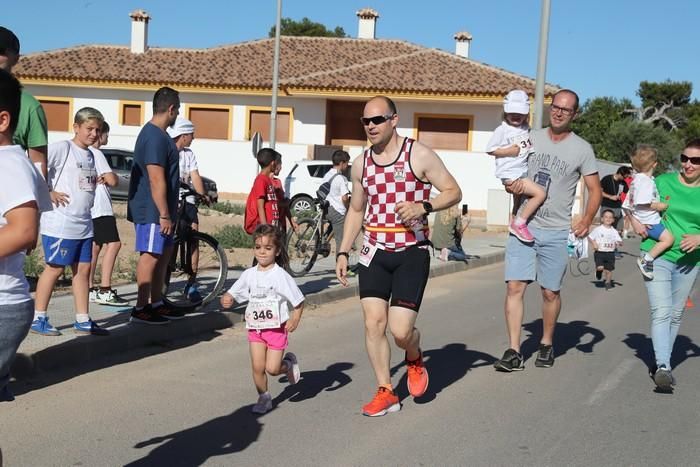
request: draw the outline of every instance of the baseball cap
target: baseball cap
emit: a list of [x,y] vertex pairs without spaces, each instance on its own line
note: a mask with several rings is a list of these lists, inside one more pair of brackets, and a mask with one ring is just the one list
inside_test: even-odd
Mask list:
[[183,117],[178,116],[175,122],[172,127],[168,127],[167,131],[171,138],[175,138],[181,135],[186,134],[190,134],[194,133],[194,127],[193,123],[189,120]]
[[506,96],[504,100],[504,109],[505,113],[529,114],[530,109],[529,100],[527,93],[521,90],[511,90]]
[[4,52],[6,50],[10,50],[16,54],[19,54],[20,50],[20,44],[19,40],[15,34],[10,30],[4,27],[0,26],[0,52]]

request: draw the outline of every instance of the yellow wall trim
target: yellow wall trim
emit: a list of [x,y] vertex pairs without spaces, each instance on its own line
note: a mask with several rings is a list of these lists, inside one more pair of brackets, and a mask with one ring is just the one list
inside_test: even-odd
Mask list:
[[[143,126],[145,122],[145,103],[141,101],[119,100],[118,106],[119,118],[119,124],[124,126],[123,118],[124,112],[124,105],[136,105],[140,107],[140,124],[137,126]],[[132,125],[125,125],[128,126],[134,126]]]

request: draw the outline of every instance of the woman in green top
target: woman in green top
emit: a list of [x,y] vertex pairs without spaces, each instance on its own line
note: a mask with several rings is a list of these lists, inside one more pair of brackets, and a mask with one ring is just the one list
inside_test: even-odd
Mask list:
[[[674,342],[677,337],[684,309],[699,270],[700,254],[700,167],[700,138],[689,141],[680,157],[681,169],[679,173],[666,173],[656,178],[656,183],[661,201],[669,205],[663,216],[663,223],[675,237],[675,244],[654,262],[654,279],[646,282],[651,317],[651,335],[656,364],[650,370],[650,375],[659,388],[668,391],[675,385],[675,380],[671,373],[671,364],[670,359]],[[646,227],[632,216],[631,221],[636,232],[646,240],[641,244],[642,251],[649,251],[656,241],[647,237]]]

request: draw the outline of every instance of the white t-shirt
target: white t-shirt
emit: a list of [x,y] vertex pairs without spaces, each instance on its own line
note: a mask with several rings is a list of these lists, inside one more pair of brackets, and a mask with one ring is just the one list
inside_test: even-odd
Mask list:
[[[105,216],[112,216],[114,215],[112,206],[110,188],[105,184],[97,184],[95,191],[95,197],[93,206],[91,210],[91,216],[93,219]],[[106,167],[110,169],[105,172],[110,174],[112,171],[103,153],[99,149],[91,148],[93,154],[95,159],[95,163],[97,167]]]
[[271,289],[284,299],[281,305],[280,312],[280,322],[283,323],[289,319],[289,314],[288,301],[295,308],[304,301],[304,296],[290,275],[276,264],[271,269],[264,271],[259,271],[257,266],[246,269],[239,278],[228,291],[233,297],[236,303],[242,303],[248,301],[252,293],[257,293],[262,289]]
[[67,194],[69,201],[66,206],[60,206],[42,215],[40,228],[41,234],[64,239],[84,239],[92,237],[93,233],[91,209],[94,203],[97,176],[101,175],[111,170],[104,159],[95,159],[91,148],[83,150],[71,141],[61,141],[48,145],[48,172],[49,184],[55,191]]
[[598,251],[603,252],[614,252],[618,243],[623,242],[617,230],[611,226],[598,225],[589,235],[589,239],[595,241],[598,247]]
[[661,217],[659,213],[649,208],[643,208],[638,206],[660,201],[658,191],[655,184],[654,178],[642,173],[636,173],[633,178],[626,198],[623,204],[623,209],[629,210],[638,219],[640,223],[647,225],[654,225],[661,223]]
[[[7,225],[5,214],[18,206],[33,200],[37,202],[39,213],[52,209],[47,186],[42,176],[28,158],[24,150],[19,145],[14,146],[0,146],[0,211],[0,229]],[[22,303],[30,299],[29,289],[24,272],[24,264],[25,252],[22,251],[0,258],[0,305],[8,305]]]
[[[324,175],[323,180],[324,183],[332,179],[330,189],[326,199],[336,212],[342,215],[346,213],[347,209],[342,201],[342,197],[350,193],[348,186],[348,180],[343,174],[332,168]],[[333,178],[337,173],[339,175]]]
[[527,161],[529,155],[532,150],[532,144],[529,138],[529,126],[525,124],[519,127],[514,127],[503,121],[500,126],[495,129],[486,147],[486,153],[491,152],[497,149],[511,146],[515,144],[520,145],[520,152],[518,156],[514,157],[495,157],[495,174],[497,178],[513,180],[526,176],[528,169]]
[[[191,185],[191,173],[194,171],[198,171],[198,166],[196,158],[194,154],[190,148],[183,148],[179,153],[179,163],[180,181],[188,185]],[[195,200],[194,196],[188,196],[185,201],[190,204],[195,204]],[[183,193],[185,190],[181,189],[179,193]]]

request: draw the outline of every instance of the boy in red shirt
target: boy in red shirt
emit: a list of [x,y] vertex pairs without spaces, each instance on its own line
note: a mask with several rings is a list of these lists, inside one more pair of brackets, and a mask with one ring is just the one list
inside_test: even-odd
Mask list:
[[262,148],[257,155],[257,160],[261,169],[254,182],[251,191],[248,196],[246,204],[245,223],[245,229],[247,233],[252,234],[256,226],[260,224],[268,224],[279,227],[280,218],[278,202],[272,179],[275,170],[277,157],[282,157],[276,151],[270,148]]

